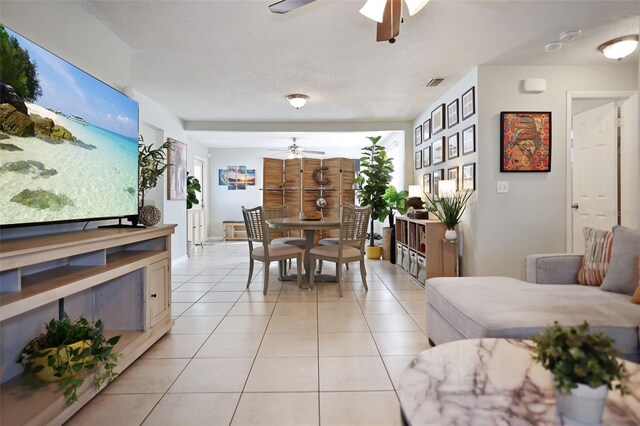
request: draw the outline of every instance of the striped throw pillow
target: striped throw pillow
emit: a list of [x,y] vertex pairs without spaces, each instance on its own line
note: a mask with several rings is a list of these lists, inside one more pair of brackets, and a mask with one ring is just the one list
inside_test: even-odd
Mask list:
[[602,283],[607,272],[610,263],[613,241],[613,233],[610,231],[604,231],[586,227],[583,231],[585,238],[585,252],[583,258],[581,267],[578,274],[578,283],[585,285],[600,286]]

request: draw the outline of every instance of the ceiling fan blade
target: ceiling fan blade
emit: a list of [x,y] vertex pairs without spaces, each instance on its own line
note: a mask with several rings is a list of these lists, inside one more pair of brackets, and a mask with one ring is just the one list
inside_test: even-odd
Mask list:
[[316,0],[281,0],[268,6],[272,13],[283,14],[291,11],[298,8],[315,1]]
[[324,155],[325,153],[324,151],[312,150],[305,149],[301,149],[301,152],[305,154],[313,154]]
[[376,42],[386,41],[395,42],[395,37],[399,35],[399,30],[402,12],[402,0],[387,0],[387,4],[386,4],[382,23],[377,23]]
[[270,148],[266,148],[266,150],[282,152],[287,152],[290,150],[288,149],[282,149]]

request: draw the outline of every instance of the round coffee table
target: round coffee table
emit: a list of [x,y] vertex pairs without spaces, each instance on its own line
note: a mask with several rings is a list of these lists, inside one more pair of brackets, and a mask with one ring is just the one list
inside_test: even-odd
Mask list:
[[[404,423],[411,426],[428,425],[574,425],[580,424],[561,416],[556,411],[553,388],[549,373],[531,358],[531,341],[500,339],[473,339],[451,342],[426,350],[413,360],[401,377],[398,391]],[[625,361],[625,365],[631,376],[628,387],[631,394],[623,397],[617,392],[609,391],[603,421],[603,425],[640,425],[640,365]]]

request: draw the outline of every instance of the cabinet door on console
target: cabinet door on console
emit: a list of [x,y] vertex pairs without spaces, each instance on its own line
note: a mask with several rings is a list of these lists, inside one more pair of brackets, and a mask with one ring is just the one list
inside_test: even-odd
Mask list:
[[169,312],[169,291],[170,287],[169,264],[169,260],[167,259],[152,264],[147,267],[147,280],[149,315],[149,327],[152,327],[165,317]]

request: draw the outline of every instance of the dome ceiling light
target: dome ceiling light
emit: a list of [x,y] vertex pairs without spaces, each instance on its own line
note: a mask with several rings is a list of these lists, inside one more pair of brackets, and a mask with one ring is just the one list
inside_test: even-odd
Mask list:
[[294,108],[299,109],[305,106],[308,100],[309,100],[309,96],[302,94],[291,94],[286,96],[286,97],[288,101]]
[[615,59],[619,61],[633,53],[637,49],[639,41],[639,35],[628,35],[611,40],[604,43],[598,47],[598,50],[604,54],[604,56],[610,59]]

